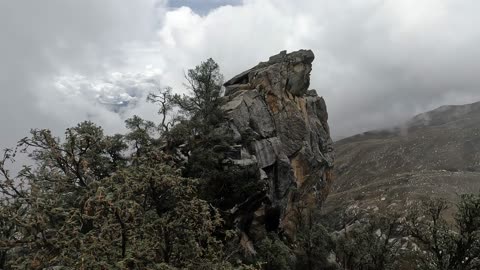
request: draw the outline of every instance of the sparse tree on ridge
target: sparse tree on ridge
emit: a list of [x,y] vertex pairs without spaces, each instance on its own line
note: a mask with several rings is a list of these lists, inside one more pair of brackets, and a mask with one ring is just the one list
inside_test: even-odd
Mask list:
[[160,130],[163,132],[168,132],[175,124],[178,119],[170,114],[174,108],[173,98],[173,94],[171,93],[172,89],[170,87],[166,87],[166,88],[158,90],[158,93],[149,93],[147,97],[147,101],[148,101],[159,106],[158,114],[160,115],[161,119],[159,125]]
[[183,95],[175,94],[173,97],[173,102],[184,112],[190,117],[192,121],[200,126],[200,132],[208,132],[208,126],[216,124],[221,116],[221,113],[219,109],[220,103],[220,99],[222,91],[223,77],[220,72],[218,64],[211,58],[210,58],[193,69],[189,69],[185,77],[187,81],[186,86],[190,93],[187,95]]

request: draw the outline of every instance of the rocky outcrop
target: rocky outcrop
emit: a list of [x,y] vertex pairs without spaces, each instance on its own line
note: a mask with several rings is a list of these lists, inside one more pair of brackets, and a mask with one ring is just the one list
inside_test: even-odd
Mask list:
[[236,76],[225,83],[225,103],[222,109],[227,120],[221,129],[232,136],[237,145],[238,154],[229,159],[230,163],[242,166],[256,166],[259,176],[265,183],[265,189],[254,195],[244,203],[233,208],[231,213],[251,213],[249,217],[238,214],[238,223],[242,224],[245,236],[256,240],[269,230],[283,231],[287,236],[294,237],[300,216],[308,215],[308,210],[320,206],[327,196],[332,179],[330,172],[333,166],[333,154],[332,141],[329,134],[328,115],[324,99],[318,96],[315,90],[308,90],[314,54],[309,50],[301,50],[287,54],[284,50],[277,55]]

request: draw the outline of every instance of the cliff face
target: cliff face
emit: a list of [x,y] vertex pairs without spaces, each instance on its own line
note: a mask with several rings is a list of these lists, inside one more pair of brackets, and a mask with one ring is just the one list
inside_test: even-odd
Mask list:
[[[226,117],[226,122],[223,127],[224,131],[232,136],[237,144],[238,154],[229,159],[229,163],[241,166],[256,166],[259,176],[265,183],[265,189],[254,195],[244,203],[231,210],[237,215],[238,223],[241,224],[246,237],[257,239],[270,230],[281,231],[294,238],[299,218],[304,218],[312,209],[321,205],[326,198],[332,181],[331,171],[333,166],[333,149],[329,131],[327,110],[323,98],[318,96],[315,90],[308,90],[314,54],[309,50],[301,50],[287,54],[285,51],[236,76],[225,83],[225,104],[222,108]],[[251,213],[250,217],[239,213]]]

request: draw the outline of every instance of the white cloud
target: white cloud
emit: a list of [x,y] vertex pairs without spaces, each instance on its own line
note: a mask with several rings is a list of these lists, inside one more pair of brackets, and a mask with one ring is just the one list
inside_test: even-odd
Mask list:
[[[227,79],[282,50],[312,49],[316,55],[313,69],[311,86],[325,97],[330,114],[330,125],[335,136],[343,136],[375,128],[390,126],[406,119],[419,112],[444,104],[473,102],[480,99],[480,80],[476,72],[480,67],[480,62],[474,60],[480,56],[480,31],[476,12],[480,7],[480,3],[472,0],[350,0],[346,1],[330,0],[293,1],[287,0],[244,0],[241,5],[219,7],[207,13],[197,14],[198,6],[191,8],[168,9],[165,3],[152,0],[116,2],[112,0],[101,3],[92,0],[79,2],[69,1],[50,1],[48,5],[42,2],[27,5],[23,1],[2,2],[0,6],[1,44],[0,85],[3,96],[0,100],[2,137],[22,137],[27,128],[43,126],[61,128],[89,117],[97,121],[111,131],[122,130],[124,117],[107,110],[98,100],[137,99],[138,104],[129,114],[136,113],[150,119],[155,118],[155,109],[138,96],[152,87],[148,84],[154,79],[158,85],[170,85],[177,91],[183,91],[183,72],[211,56],[219,63]],[[58,87],[51,87],[56,81]]]
[[51,128],[58,132],[74,121],[83,118],[89,114],[103,114],[103,110],[96,110],[95,105],[74,96],[62,96],[51,89],[55,76],[65,73],[72,74],[78,73],[88,77],[100,74],[114,66],[121,65],[123,61],[122,45],[135,41],[145,42],[151,38],[156,21],[160,19],[157,14],[163,14],[162,3],[154,0],[132,1],[120,1],[108,0],[104,1],[86,0],[78,1],[68,0],[31,1],[17,0],[15,1],[0,1],[0,126],[0,147],[12,146],[17,139],[27,135],[29,128]]
[[479,41],[480,29],[474,27],[479,21],[474,11],[480,9],[480,3],[468,0],[415,0],[397,1],[393,0],[343,1],[327,0],[305,1],[270,0],[247,0],[240,6],[228,6],[215,9],[206,16],[199,16],[187,8],[167,12],[155,45],[159,52],[156,56],[165,68],[164,77],[167,83],[181,90],[182,70],[192,67],[208,57],[212,57],[219,62],[227,78],[232,76],[282,50],[312,49],[316,53],[311,86],[326,98],[331,118],[330,122],[335,136],[344,136],[371,129],[391,126],[407,119],[415,114],[445,104],[480,100],[480,82],[475,73],[480,64],[475,60],[480,53]]

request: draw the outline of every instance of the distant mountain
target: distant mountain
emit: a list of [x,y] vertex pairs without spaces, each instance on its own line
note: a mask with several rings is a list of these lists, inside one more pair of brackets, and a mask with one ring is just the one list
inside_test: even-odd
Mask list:
[[335,171],[335,179],[332,190],[324,207],[325,212],[335,211],[353,205],[364,208],[372,207],[379,208],[390,206],[397,206],[401,208],[408,205],[408,201],[425,199],[427,197],[444,197],[453,201],[457,198],[457,194],[469,192],[476,192],[480,190],[480,102],[471,104],[455,106],[443,106],[431,111],[416,116],[403,125],[387,130],[378,130],[368,132],[343,139],[335,143],[336,158]]

